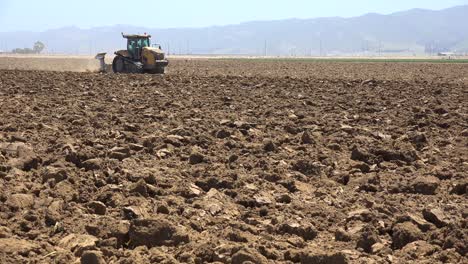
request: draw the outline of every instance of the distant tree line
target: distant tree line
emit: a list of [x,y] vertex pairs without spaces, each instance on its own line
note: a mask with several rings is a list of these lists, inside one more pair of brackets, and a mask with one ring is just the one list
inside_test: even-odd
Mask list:
[[45,49],[45,45],[42,42],[38,41],[34,43],[33,48],[17,48],[12,50],[12,53],[19,54],[39,54]]

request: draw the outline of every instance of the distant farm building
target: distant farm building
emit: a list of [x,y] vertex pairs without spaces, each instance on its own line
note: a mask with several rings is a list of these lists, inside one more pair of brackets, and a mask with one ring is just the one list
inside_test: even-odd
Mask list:
[[441,52],[437,54],[439,55],[437,56],[444,57],[451,57],[456,55],[455,53],[451,52]]

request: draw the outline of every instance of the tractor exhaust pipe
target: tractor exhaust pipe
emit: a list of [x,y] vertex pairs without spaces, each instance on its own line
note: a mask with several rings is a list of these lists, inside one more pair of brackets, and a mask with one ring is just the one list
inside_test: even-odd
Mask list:
[[106,53],[98,53],[95,57],[95,59],[99,60],[100,64],[100,67],[99,72],[103,73],[107,72],[106,67],[105,61],[105,57]]

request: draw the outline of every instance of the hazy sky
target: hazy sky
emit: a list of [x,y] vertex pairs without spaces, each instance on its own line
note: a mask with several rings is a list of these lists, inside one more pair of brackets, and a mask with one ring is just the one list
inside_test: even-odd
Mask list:
[[89,27],[122,24],[160,28],[181,27],[196,27],[231,24],[255,20],[272,20],[290,18],[307,18],[337,16],[347,17],[356,16],[371,12],[387,14],[398,11],[414,8],[441,9],[458,5],[468,4],[468,0],[285,0],[281,1],[273,0],[127,0],[35,0],[28,1],[21,0],[0,0],[0,31],[32,30],[37,31],[67,26]]

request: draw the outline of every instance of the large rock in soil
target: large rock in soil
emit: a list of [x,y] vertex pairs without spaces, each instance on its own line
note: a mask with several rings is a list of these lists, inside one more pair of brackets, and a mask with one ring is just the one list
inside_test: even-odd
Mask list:
[[187,234],[182,234],[179,230],[168,221],[163,219],[136,219],[131,222],[129,233],[130,241],[130,245],[134,247],[146,245],[149,248],[159,246],[173,246],[189,242],[189,238]]

